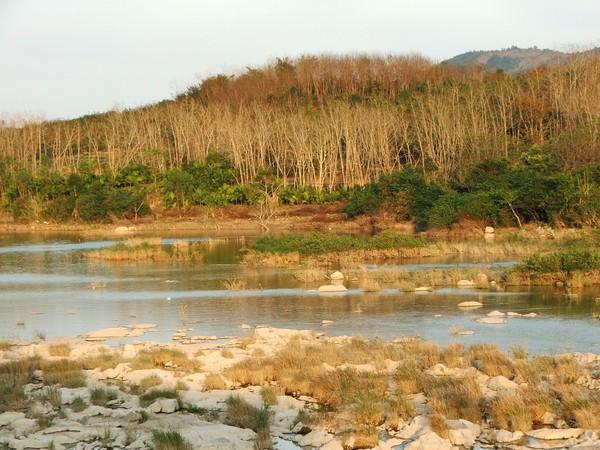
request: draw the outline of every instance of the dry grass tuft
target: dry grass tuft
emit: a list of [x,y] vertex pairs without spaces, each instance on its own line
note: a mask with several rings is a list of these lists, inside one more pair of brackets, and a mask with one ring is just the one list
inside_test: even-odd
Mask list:
[[64,343],[61,343],[57,344],[53,344],[49,345],[48,350],[50,356],[59,357],[67,357],[69,356],[71,352],[71,348],[69,344]]
[[481,396],[479,385],[475,379],[469,377],[465,378],[437,377],[424,375],[422,378],[423,390],[428,399],[433,412],[449,419],[466,419],[475,423],[479,421],[481,417],[479,404]]
[[169,348],[156,348],[158,349],[144,350],[140,351],[131,362],[131,368],[134,370],[158,368],[164,369],[173,368],[186,371],[198,371],[202,367],[199,361],[189,359],[187,355],[181,351]]
[[99,406],[106,406],[109,402],[118,398],[118,394],[115,390],[100,388],[96,388],[90,391],[90,400],[92,404]]
[[187,441],[183,438],[179,432],[175,431],[159,431],[153,430],[153,441],[155,450],[192,450],[193,448],[192,444]]
[[439,436],[447,440],[449,433],[449,431],[446,418],[442,415],[438,414],[433,414],[428,416],[429,422],[432,430]]
[[158,386],[162,384],[162,380],[159,376],[155,375],[150,375],[140,380],[140,386],[144,392],[154,387]]
[[40,363],[40,368],[43,372],[44,382],[49,385],[53,385],[57,384],[66,387],[71,388],[84,387],[86,378],[80,363],[66,359],[60,359],[62,360],[48,361],[42,360]]
[[278,404],[278,397],[281,393],[275,388],[271,386],[263,387],[260,392],[261,397],[264,404],[269,406],[273,406]]
[[247,283],[245,280],[238,278],[231,278],[233,279],[225,280],[221,283],[225,289],[233,291],[239,291],[246,290],[247,288]]
[[514,370],[513,365],[509,358],[494,345],[488,344],[481,344],[470,347],[468,354],[471,365],[472,365],[486,374],[493,377],[496,376],[501,375],[507,378],[512,379],[514,375]]
[[526,432],[532,429],[533,424],[533,420],[531,412],[524,400],[520,394],[502,395],[497,397],[490,401],[488,408],[487,408],[495,428],[513,431],[519,431]]
[[225,382],[221,376],[217,374],[208,374],[205,378],[203,384],[203,388],[208,391],[213,390],[223,390],[227,388],[227,386]]

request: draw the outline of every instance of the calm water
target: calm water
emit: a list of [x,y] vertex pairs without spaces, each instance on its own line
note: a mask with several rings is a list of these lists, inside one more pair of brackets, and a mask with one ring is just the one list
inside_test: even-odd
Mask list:
[[[41,331],[48,337],[71,336],[96,329],[145,322],[157,323],[160,329],[139,339],[168,340],[174,330],[183,327],[192,329],[189,334],[227,336],[248,334],[247,330],[240,329],[240,324],[323,330],[329,335],[357,335],[388,338],[418,335],[441,344],[491,342],[506,348],[520,344],[537,353],[568,350],[600,352],[600,321],[591,316],[600,306],[594,302],[600,291],[583,291],[579,301],[568,301],[559,293],[548,290],[497,292],[451,289],[440,289],[431,294],[404,294],[392,289],[375,294],[364,294],[351,285],[347,296],[319,296],[315,290],[319,283],[305,284],[295,281],[292,270],[252,268],[240,265],[240,252],[246,240],[234,239],[215,241],[208,245],[206,258],[202,264],[165,264],[159,265],[97,262],[86,259],[84,252],[112,245],[115,241],[84,241],[71,237],[56,238],[16,237],[0,238],[0,338],[30,338]],[[539,316],[533,319],[512,318],[504,325],[477,324],[474,319],[496,309],[503,311],[536,312]],[[434,262],[428,260],[395,267],[402,270],[427,270],[461,265],[478,266],[477,262]],[[233,278],[243,279],[251,289],[244,291],[227,291],[222,283]],[[464,300],[480,300],[485,307],[472,311],[460,311],[456,305]],[[451,337],[448,329],[459,325],[475,331],[475,336]],[[90,290],[90,283],[101,284],[102,288]],[[334,320],[333,324],[324,327],[321,320]],[[24,321],[26,326],[17,326],[17,321]]]

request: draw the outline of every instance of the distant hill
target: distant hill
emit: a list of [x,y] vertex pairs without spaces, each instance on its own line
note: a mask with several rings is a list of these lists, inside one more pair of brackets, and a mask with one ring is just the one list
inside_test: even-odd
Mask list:
[[512,47],[507,49],[487,51],[473,51],[461,54],[445,61],[441,64],[460,66],[475,65],[481,65],[491,70],[502,70],[513,73],[523,72],[540,67],[551,66],[564,63],[568,60],[570,54],[548,49],[540,49],[536,47],[524,49],[516,47]]

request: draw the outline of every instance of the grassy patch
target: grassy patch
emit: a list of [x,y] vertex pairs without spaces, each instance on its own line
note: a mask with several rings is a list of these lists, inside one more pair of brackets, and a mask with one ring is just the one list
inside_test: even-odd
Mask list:
[[277,400],[278,392],[272,387],[263,387],[260,392],[261,397],[265,405],[273,406],[278,404],[278,398]]
[[24,400],[23,389],[23,385],[27,384],[31,380],[33,373],[37,368],[39,363],[38,359],[24,359],[17,361],[13,361],[6,363],[0,365],[0,412],[4,411],[20,409],[23,405]]
[[210,390],[221,390],[226,389],[227,385],[221,376],[217,374],[208,374],[205,378],[203,384],[204,389],[209,391]]
[[532,415],[530,410],[521,395],[502,395],[495,398],[490,402],[488,410],[494,426],[499,429],[504,429],[512,431],[519,431],[526,432],[532,429],[533,422]]
[[184,353],[178,350],[167,348],[157,348],[159,349],[141,350],[131,362],[131,369],[136,370],[158,368],[176,368],[180,370],[191,371],[196,371],[200,369],[201,365],[199,361],[192,360]]
[[0,351],[6,351],[11,349],[12,348],[12,344],[9,342],[4,340],[0,340]]
[[424,246],[426,242],[421,239],[406,235],[390,232],[385,232],[375,236],[359,236],[318,233],[292,233],[281,235],[269,235],[259,238],[252,246],[252,250],[261,253],[292,253],[296,252],[302,255],[315,255],[333,252],[340,252],[356,250],[378,250],[396,248],[411,248]]
[[515,269],[521,272],[541,274],[568,272],[600,270],[600,252],[580,249],[572,249],[546,254],[540,254],[532,255],[526,258]]
[[85,376],[80,363],[65,359],[50,361],[41,360],[40,367],[43,371],[44,380],[46,384],[51,385],[57,384],[69,388],[85,387]]
[[60,343],[62,344],[53,344],[49,345],[48,350],[50,356],[61,357],[68,357],[71,352],[71,346],[65,343]]
[[109,402],[118,399],[118,393],[114,390],[107,389],[101,388],[96,388],[91,391],[90,396],[90,400],[94,405],[101,406],[106,406]]
[[272,446],[269,432],[270,428],[270,412],[268,406],[264,406],[260,408],[256,408],[238,396],[230,396],[227,401],[227,408],[225,420],[226,424],[240,428],[247,428],[251,429],[257,433],[255,448],[260,449],[271,448]]
[[183,438],[179,432],[175,431],[158,431],[154,430],[153,433],[154,450],[192,450],[193,448],[192,444],[191,444]]
[[160,398],[173,399],[181,400],[177,391],[172,389],[155,389],[151,390],[139,397],[140,404],[142,407],[146,407],[153,403],[156,400]]
[[84,369],[92,370],[97,368],[101,370],[105,370],[117,367],[117,365],[126,361],[121,355],[116,352],[106,350],[98,353],[98,354],[81,359],[80,362]]
[[156,375],[150,375],[140,380],[140,387],[145,391],[162,384],[162,379]]
[[448,377],[439,377],[427,376],[423,378],[423,390],[434,413],[441,415],[449,419],[466,419],[473,422],[479,422],[481,418],[479,403],[481,396],[479,385],[475,379],[471,378],[465,378],[461,379]]
[[82,397],[76,397],[73,401],[70,406],[73,411],[76,412],[80,412],[86,409],[88,405]]

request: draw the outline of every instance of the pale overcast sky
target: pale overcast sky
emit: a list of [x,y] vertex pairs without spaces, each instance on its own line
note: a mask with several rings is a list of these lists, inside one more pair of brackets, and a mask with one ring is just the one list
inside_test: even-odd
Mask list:
[[236,71],[247,65],[256,65],[279,56],[292,56],[310,53],[374,52],[385,54],[419,53],[440,60],[474,49],[496,49],[515,45],[562,49],[572,46],[598,45],[600,38],[600,0],[139,0],[0,0],[0,113],[18,114],[27,113],[41,114],[48,118],[66,118],[116,107],[130,107],[171,97],[193,82],[215,73]]

